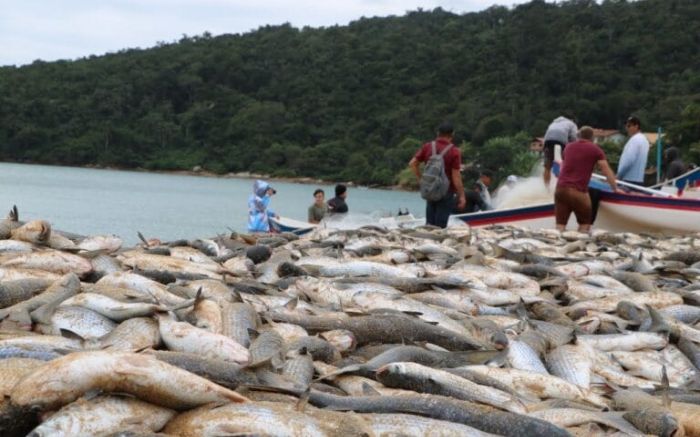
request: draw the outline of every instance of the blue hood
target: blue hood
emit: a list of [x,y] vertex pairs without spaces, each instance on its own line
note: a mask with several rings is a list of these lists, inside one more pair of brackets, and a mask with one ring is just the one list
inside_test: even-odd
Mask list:
[[262,180],[256,180],[254,183],[253,187],[253,191],[255,195],[256,195],[260,197],[266,196],[265,195],[270,186],[268,183]]

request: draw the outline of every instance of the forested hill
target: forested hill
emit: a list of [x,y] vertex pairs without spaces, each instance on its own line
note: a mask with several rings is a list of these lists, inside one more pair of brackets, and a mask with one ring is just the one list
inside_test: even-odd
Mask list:
[[630,112],[639,115],[648,131],[664,125],[680,147],[700,147],[700,2],[696,0],[594,1],[577,0],[555,4],[536,1],[513,8],[493,7],[481,12],[458,15],[441,10],[409,12],[401,17],[361,19],[346,26],[298,29],[288,25],[266,27],[241,35],[183,37],[180,41],[144,50],[131,50],[73,61],[37,62],[24,67],[0,67],[0,159],[12,161],[166,169],[190,168],[198,164],[214,172],[256,171],[285,176],[308,176],[365,183],[390,183],[412,155],[418,139],[429,139],[442,118],[454,121],[460,137],[477,148],[489,138],[521,131],[541,136],[548,122],[566,109],[574,110],[580,123],[619,129]]

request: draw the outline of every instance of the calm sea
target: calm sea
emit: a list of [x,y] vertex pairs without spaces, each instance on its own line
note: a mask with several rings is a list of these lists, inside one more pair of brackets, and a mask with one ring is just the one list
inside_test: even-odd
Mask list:
[[[232,230],[245,231],[247,215],[247,199],[252,190],[253,180],[179,175],[19,164],[0,163],[0,217],[14,205],[18,206],[20,220],[47,219],[55,228],[85,235],[110,234],[118,235],[128,244],[137,243],[137,230],[149,238],[159,238],[164,241],[185,238],[191,239],[209,237]],[[418,193],[356,188],[350,188],[347,200],[351,213],[371,214],[378,216],[397,213],[399,207],[407,208],[417,216],[424,217],[424,204]],[[307,208],[313,201],[312,193],[317,186],[272,181],[272,186],[278,190],[270,205],[279,215],[306,221]],[[333,196],[333,185],[321,185],[328,199]]]

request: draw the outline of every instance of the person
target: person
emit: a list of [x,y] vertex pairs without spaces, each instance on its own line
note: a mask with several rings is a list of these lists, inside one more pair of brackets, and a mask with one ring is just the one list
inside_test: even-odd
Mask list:
[[268,183],[262,180],[255,180],[253,187],[253,193],[249,196],[248,203],[248,232],[270,232],[270,228],[269,217],[280,218],[269,206],[272,194],[276,194],[276,190],[271,187]]
[[466,212],[488,211],[493,209],[492,200],[489,192],[489,188],[491,184],[493,173],[489,170],[485,169],[480,172],[479,178],[475,183],[472,190],[469,191],[466,195],[467,202],[466,203]]
[[688,171],[686,164],[681,160],[679,150],[675,147],[670,147],[664,151],[665,175],[666,180],[675,178],[683,174]]
[[335,186],[335,197],[328,201],[328,212],[332,214],[341,213],[347,213],[349,210],[348,206],[345,200],[347,197],[347,187],[343,184],[339,184]]
[[646,137],[641,131],[641,124],[639,118],[632,116],[627,119],[626,128],[629,138],[623,149],[618,166],[617,175],[617,179],[627,182],[640,185],[644,183],[644,172],[646,167],[649,148],[650,146]]
[[578,128],[575,122],[573,121],[574,117],[567,111],[565,115],[558,117],[552,121],[545,132],[543,149],[544,151],[544,170],[543,177],[545,185],[549,187],[551,176],[551,170],[554,159],[555,146],[560,145],[562,155],[567,144],[576,140]]
[[497,189],[495,197],[498,202],[502,202],[503,198],[514,188],[519,178],[515,175],[509,175],[506,180],[504,184]]
[[614,191],[618,191],[616,180],[603,151],[597,144],[593,143],[593,128],[584,125],[579,132],[579,140],[566,146],[562,166],[554,194],[555,204],[556,228],[561,231],[565,229],[572,211],[575,215],[579,226],[579,232],[589,232],[592,222],[592,208],[591,199],[588,192],[588,185],[596,164]]
[[461,154],[459,148],[454,146],[453,141],[454,129],[451,123],[443,122],[438,128],[436,140],[424,143],[408,164],[419,181],[421,177],[420,163],[426,163],[433,154],[433,145],[435,149],[435,153],[439,154],[446,150],[442,156],[445,174],[449,181],[449,188],[447,193],[443,198],[436,201],[426,200],[426,223],[443,228],[447,226],[449,216],[455,207],[455,200],[459,210],[465,206],[466,200],[460,172],[461,164]]
[[318,224],[324,217],[328,212],[328,207],[325,202],[325,192],[319,188],[314,191],[313,195],[314,199],[314,203],[308,208],[308,222],[315,224]]

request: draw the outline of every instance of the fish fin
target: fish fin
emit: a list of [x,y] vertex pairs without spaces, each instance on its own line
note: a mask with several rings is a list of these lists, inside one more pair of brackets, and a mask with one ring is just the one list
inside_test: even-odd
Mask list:
[[84,249],[76,248],[65,248],[61,251],[65,251],[75,253],[79,256],[86,259],[93,259],[101,255],[105,255],[110,252],[105,249],[100,249],[89,251],[85,251],[79,252]]
[[362,382],[362,394],[365,396],[381,396],[381,393],[371,386],[366,382]]
[[[401,313],[411,316],[418,317],[423,315],[423,313],[418,311],[401,311]],[[429,323],[431,322],[427,322],[425,323]],[[436,322],[435,322],[436,324],[438,323]]]
[[158,306],[164,310],[157,309],[156,312],[172,312],[188,308],[188,307],[193,306],[197,303],[197,298],[187,300],[181,303],[175,305],[171,307],[166,307],[162,306],[155,296],[151,295],[155,300]]
[[269,364],[274,367],[273,362],[273,356],[271,356],[264,359],[246,365],[246,368],[252,369],[261,367],[265,366]]
[[273,321],[271,317],[267,314],[264,314],[261,316],[264,321],[271,326],[276,326],[277,324],[277,322]]
[[662,315],[654,308],[647,304],[646,307],[652,321],[652,323],[648,330],[648,331],[652,332],[665,333],[671,333],[672,329],[664,319]]
[[13,205],[13,206],[9,212],[7,218],[11,221],[15,221],[16,223],[19,219],[18,210],[16,205]]
[[303,392],[295,406],[295,410],[299,412],[303,412],[305,408],[308,403],[310,395],[310,387]]
[[529,321],[529,317],[524,300],[521,296],[519,300],[515,307],[515,312],[518,317],[520,320],[528,322]]
[[662,392],[662,396],[663,406],[670,409],[671,404],[671,400],[669,395],[670,387],[669,379],[668,377],[666,365],[662,365],[662,376],[661,380]]
[[255,339],[260,336],[260,332],[253,328],[247,328],[247,331],[251,339]]
[[55,301],[47,303],[36,309],[30,313],[31,319],[36,323],[48,325],[51,325],[51,318],[62,301],[56,299]]
[[293,310],[295,310],[298,304],[299,299],[297,298],[299,297],[295,297],[291,299],[288,302],[283,305],[286,309]]
[[148,248],[149,244],[148,242],[140,231],[137,231],[137,235],[138,237]]
[[362,367],[359,365],[350,365],[326,374],[320,376],[313,381],[318,382],[326,379],[330,379],[340,375],[361,370]]

